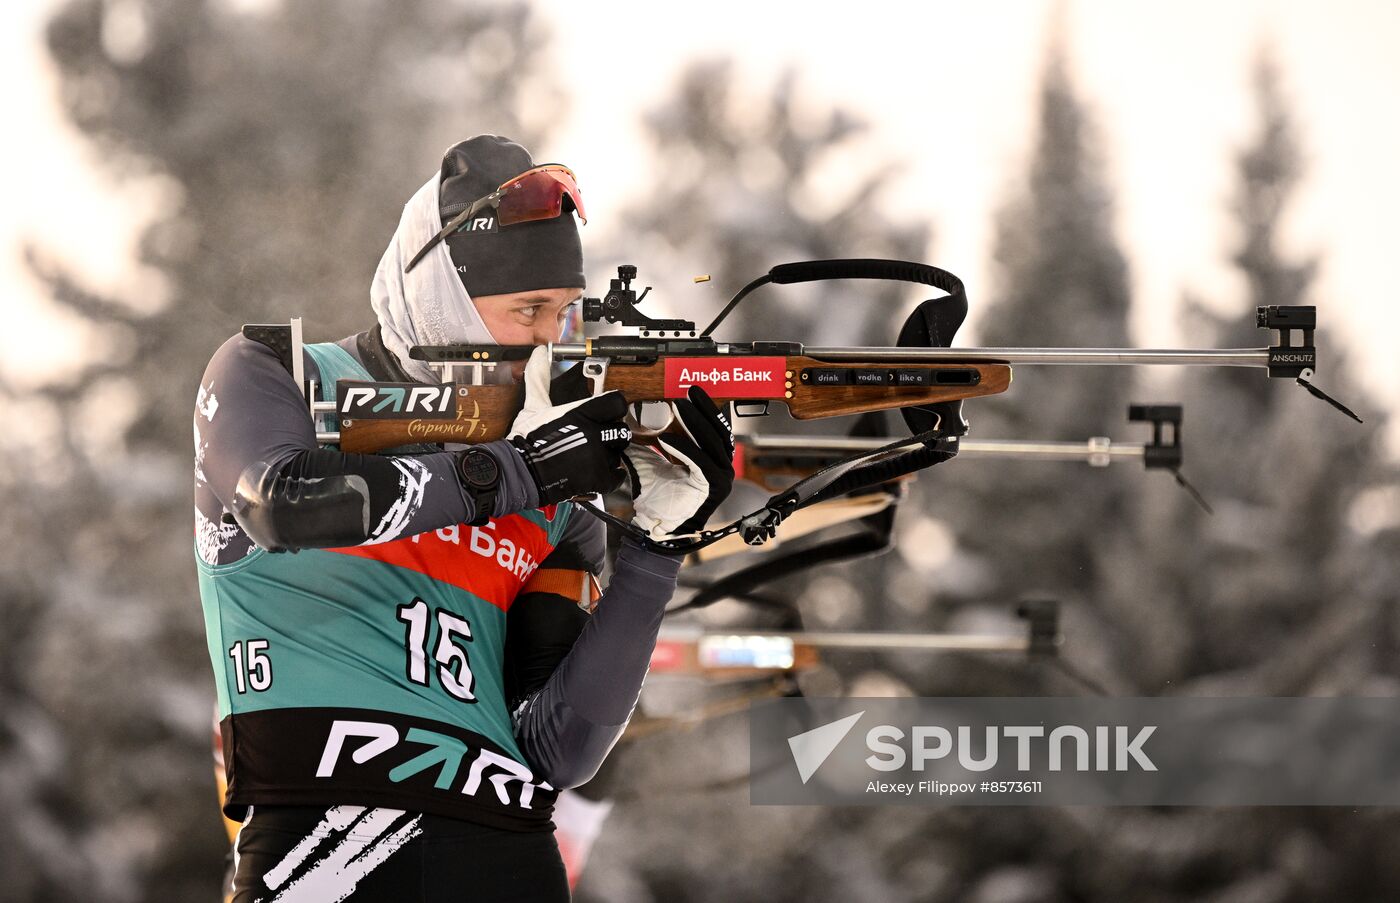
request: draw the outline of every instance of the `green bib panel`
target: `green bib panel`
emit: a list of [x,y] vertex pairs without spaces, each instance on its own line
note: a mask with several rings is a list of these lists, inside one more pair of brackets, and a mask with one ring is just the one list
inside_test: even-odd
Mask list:
[[[228,811],[236,813],[248,804],[344,803],[412,808],[525,830],[546,830],[553,789],[534,779],[515,740],[503,682],[507,610],[529,578],[562,537],[574,507],[567,503],[495,519],[480,527],[458,525],[374,545],[273,554],[257,548],[240,561],[213,566],[195,557],[230,778]],[[337,379],[370,380],[370,375],[339,345],[306,345],[320,372],[320,398],[333,401]]]

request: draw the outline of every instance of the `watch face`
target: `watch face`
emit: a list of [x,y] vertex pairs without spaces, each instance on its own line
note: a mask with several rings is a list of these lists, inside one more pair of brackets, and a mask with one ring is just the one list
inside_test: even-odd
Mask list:
[[493,487],[497,482],[499,475],[499,467],[494,458],[488,453],[477,451],[469,451],[461,457],[460,467],[463,477],[470,486],[483,489]]

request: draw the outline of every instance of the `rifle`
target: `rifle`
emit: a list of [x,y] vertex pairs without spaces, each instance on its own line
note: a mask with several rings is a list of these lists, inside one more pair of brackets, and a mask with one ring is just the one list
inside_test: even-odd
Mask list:
[[[1275,378],[1293,378],[1310,393],[1358,420],[1355,414],[1311,384],[1316,360],[1314,307],[1279,306],[1258,308],[1258,326],[1279,332],[1275,345],[1256,349],[950,348],[952,338],[967,313],[963,282],[950,272],[922,264],[891,260],[813,260],[776,266],[744,287],[702,332],[689,320],[652,318],[637,309],[651,287],[638,296],[631,286],[637,267],[622,265],[605,298],[584,298],[583,319],[637,329],[637,335],[611,335],[549,346],[554,361],[581,363],[580,376],[593,394],[618,389],[633,405],[683,397],[691,385],[701,385],[718,401],[733,402],[737,417],[765,415],[772,403],[784,404],[795,419],[802,420],[899,408],[912,436],[850,455],[798,481],[761,508],[727,525],[692,536],[656,542],[629,524],[589,505],[582,508],[667,551],[691,551],[737,532],[751,546],[771,538],[782,521],[799,508],[948,460],[958,453],[957,439],[967,431],[960,402],[1008,390],[1012,365],[1174,365],[1259,367]],[[340,380],[334,403],[316,401],[316,386],[302,375],[300,322],[288,326],[244,326],[243,334],[276,350],[303,390],[322,442],[337,443],[347,452],[371,452],[415,443],[482,442],[503,437],[522,401],[520,385],[490,384],[500,364],[528,358],[532,346],[417,346],[409,353],[441,374],[440,386]],[[895,347],[807,347],[791,341],[718,342],[710,334],[750,292],[766,284],[791,284],[834,279],[876,279],[912,282],[937,288],[946,294],[921,303],[902,327]]]
[[[1081,442],[1036,440],[958,440],[958,455],[984,459],[1079,463],[1098,469],[1129,462],[1141,463],[1145,470],[1166,470],[1208,515],[1214,511],[1183,474],[1182,405],[1134,404],[1129,406],[1127,420],[1151,425],[1150,437],[1144,442],[1120,442],[1101,435]],[[773,545],[843,524],[860,523],[861,531],[803,551],[795,558],[808,562],[815,559],[828,563],[888,550],[894,519],[880,514],[897,506],[904,495],[904,484],[915,476],[910,472],[880,486],[862,487],[847,495],[802,508],[783,523]],[[874,450],[891,440],[878,436],[827,437],[740,435],[735,440],[735,477],[774,493],[856,452]],[[720,579],[684,607],[698,607],[788,573],[781,557],[764,561]],[[738,536],[731,536],[696,552],[698,561],[707,562],[744,550]]]
[[[985,440],[958,439],[958,454],[976,458],[1081,462],[1100,469],[1117,462],[1138,461],[1147,469],[1179,470],[1184,459],[1182,436],[1183,407],[1175,404],[1131,404],[1126,417],[1130,423],[1149,423],[1152,431],[1149,441],[1134,443],[1116,442],[1106,436],[1096,436],[1080,442],[1066,441],[1002,439]],[[735,437],[735,476],[774,492],[856,451],[871,451],[890,441],[887,437],[854,435],[833,437],[741,435]]]
[[753,678],[767,673],[809,670],[818,666],[822,649],[842,649],[856,651],[902,650],[933,652],[1001,652],[1022,653],[1032,656],[1055,656],[1061,643],[1058,603],[1051,601],[1022,602],[1015,614],[1026,623],[1021,635],[1002,633],[983,634],[832,631],[725,630],[694,627],[662,627],[649,667],[653,673],[703,677],[717,681]]
[[[1211,508],[1180,472],[1184,456],[1182,437],[1183,406],[1168,404],[1131,404],[1127,416],[1129,423],[1143,422],[1151,425],[1150,440],[1136,443],[1116,442],[1106,436],[1095,436],[1081,442],[1065,441],[1001,439],[988,440],[958,439],[958,454],[965,457],[1010,460],[1081,462],[1095,468],[1105,468],[1114,463],[1140,462],[1146,470],[1168,470],[1202,508],[1210,514]],[[880,436],[825,437],[742,435],[735,438],[735,476],[773,493],[855,452],[873,451],[890,440]],[[897,479],[910,479],[913,473]]]
[[824,650],[867,651],[907,651],[931,653],[1021,654],[1031,661],[1043,662],[1099,694],[1104,691],[1066,664],[1059,654],[1061,642],[1059,604],[1049,599],[1019,603],[1015,613],[1025,624],[1022,633],[919,633],[840,631],[713,629],[690,626],[663,626],[651,656],[648,681],[670,678],[692,679],[711,684],[759,682],[755,689],[702,702],[681,716],[649,713],[644,690],[643,701],[621,740],[627,742],[745,710],[753,701],[774,696],[802,695],[796,677],[820,667]]

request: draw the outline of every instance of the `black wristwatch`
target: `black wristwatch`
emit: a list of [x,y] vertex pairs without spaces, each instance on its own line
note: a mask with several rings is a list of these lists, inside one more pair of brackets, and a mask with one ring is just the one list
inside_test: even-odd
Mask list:
[[475,515],[469,526],[482,526],[488,522],[493,512],[501,477],[499,464],[490,453],[472,447],[459,454],[457,464],[459,481],[465,493],[473,499]]

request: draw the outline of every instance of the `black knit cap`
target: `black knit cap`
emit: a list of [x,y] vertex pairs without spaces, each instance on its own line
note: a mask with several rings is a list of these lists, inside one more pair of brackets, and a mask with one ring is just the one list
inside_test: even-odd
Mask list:
[[[585,287],[580,239],[574,215],[566,212],[558,218],[510,225],[493,232],[459,232],[445,239],[454,265],[468,293],[474,297],[553,288]],[[495,191],[500,185],[536,165],[524,147],[502,136],[480,135],[450,147],[442,159],[439,214],[444,223],[474,201]]]

